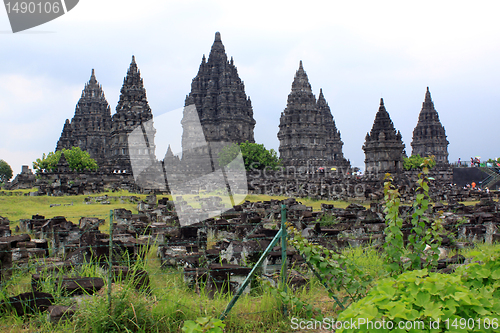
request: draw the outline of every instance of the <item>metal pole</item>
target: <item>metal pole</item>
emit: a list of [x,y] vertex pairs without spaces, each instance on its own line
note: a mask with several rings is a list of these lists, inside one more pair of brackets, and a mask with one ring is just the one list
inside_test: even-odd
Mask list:
[[[287,252],[286,254],[287,248],[287,242],[286,219],[286,205],[282,203],[281,210],[281,227],[282,233],[281,237],[282,253],[282,273],[281,271],[282,279],[282,287],[284,292],[287,292]],[[287,309],[285,304],[283,304],[283,313],[286,317],[287,313]]]
[[112,269],[113,261],[112,263],[113,245],[113,210],[110,210],[110,218],[109,239],[109,244],[108,265],[108,306],[110,317],[112,312],[111,303],[112,280]]
[[302,255],[308,266],[315,275],[320,281],[327,290],[328,292],[332,294],[332,297],[341,308],[343,310],[345,310],[345,308],[342,303],[341,303],[337,297],[335,297],[334,293],[330,287],[328,285],[323,279],[321,276],[316,270],[312,264],[308,261],[307,260],[304,255]]
[[227,306],[224,312],[221,314],[220,319],[223,320],[227,317],[227,315],[235,304],[250,281],[252,276],[257,269],[259,267],[280,238],[281,238],[282,234],[282,229],[280,229],[266,249],[248,275],[240,287],[235,295]]

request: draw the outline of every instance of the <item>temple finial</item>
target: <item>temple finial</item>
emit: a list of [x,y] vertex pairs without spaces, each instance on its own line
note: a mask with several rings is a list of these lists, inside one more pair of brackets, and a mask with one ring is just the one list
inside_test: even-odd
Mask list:
[[221,37],[220,32],[216,32],[215,35],[215,42],[221,42]]
[[427,88],[425,98],[425,102],[432,102],[430,91],[428,86]]
[[382,97],[380,100],[380,106],[384,106],[384,102]]

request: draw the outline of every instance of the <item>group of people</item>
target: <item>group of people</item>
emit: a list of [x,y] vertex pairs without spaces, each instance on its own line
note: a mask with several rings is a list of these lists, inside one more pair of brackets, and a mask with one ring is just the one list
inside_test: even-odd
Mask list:
[[478,167],[480,166],[480,158],[478,157],[472,158],[471,156],[470,160],[471,158],[471,167],[475,166]]
[[[477,187],[475,182],[470,183],[472,184],[465,184],[467,185],[463,188],[465,189],[472,190],[476,190],[480,192],[483,190],[480,187]],[[487,186],[484,190],[487,193],[491,192]]]

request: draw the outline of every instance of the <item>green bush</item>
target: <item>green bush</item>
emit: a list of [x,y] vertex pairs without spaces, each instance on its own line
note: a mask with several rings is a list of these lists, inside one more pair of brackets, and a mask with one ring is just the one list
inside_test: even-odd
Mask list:
[[281,161],[278,157],[277,152],[272,149],[268,150],[265,148],[263,144],[251,143],[247,141],[238,145],[234,143],[223,148],[221,152],[218,155],[218,162],[220,166],[225,166],[231,163],[238,155],[241,152],[243,158],[245,170],[255,169],[262,170],[266,168],[270,170],[277,170],[281,165]]
[[[379,281],[377,286],[370,291],[367,296],[339,314],[337,321],[340,329],[335,332],[387,332],[391,331],[404,332],[497,332],[499,327],[500,305],[499,299],[494,296],[494,289],[487,286],[482,286],[476,289],[469,289],[467,279],[463,280],[461,276],[456,274],[449,275],[437,273],[430,273],[425,269],[406,272],[395,278],[388,278]],[[356,323],[347,327],[340,327],[340,323]]]
[[69,165],[69,168],[74,171],[97,170],[98,166],[95,160],[91,158],[89,153],[87,151],[83,151],[78,147],[73,147],[70,149],[63,149],[62,151],[50,152],[49,151],[48,155],[43,154],[41,159],[39,158],[33,163],[33,167],[37,173],[44,170],[50,171],[54,171],[56,169],[62,154],[63,153]]

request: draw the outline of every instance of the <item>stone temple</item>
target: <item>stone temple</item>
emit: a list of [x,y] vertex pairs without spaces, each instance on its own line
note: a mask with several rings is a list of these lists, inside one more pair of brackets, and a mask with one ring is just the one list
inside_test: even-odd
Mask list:
[[[120,97],[115,114],[111,117],[109,106],[101,86],[97,81],[93,69],[89,82],[85,85],[80,99],[77,104],[74,117],[71,121],[66,120],[61,136],[57,144],[56,151],[75,146],[89,152],[90,156],[95,159],[101,169],[117,173],[132,173],[131,158],[136,165],[142,163],[147,167],[155,160],[154,153],[155,148],[154,139],[155,130],[152,121],[153,116],[146,97],[146,93],[141,76],[133,55],[127,74],[124,79]],[[141,128],[140,140],[134,140],[128,136],[135,128]],[[146,137],[146,145],[144,145],[144,137]]]
[[71,123],[68,118],[64,125],[62,133],[55,150],[70,149],[74,146],[79,147],[90,154],[91,158],[95,159],[99,166],[106,164],[110,152],[109,149],[111,137],[111,118],[110,109],[101,86],[96,79],[94,69],[92,72],[89,82],[85,84],[81,97],[76,106],[74,117],[72,118]]
[[300,61],[299,68],[296,72],[291,92],[288,96],[287,105],[285,109],[281,114],[278,136],[280,143],[279,150],[284,166],[302,167],[315,169],[319,167],[350,167],[350,162],[345,159],[342,152],[343,143],[340,136],[340,132],[336,127],[331,111],[321,89],[317,101],[312,91],[308,78],[303,68],[302,61]]
[[[217,31],[208,59],[203,56],[198,73],[192,81],[191,90],[185,101],[185,106],[195,105],[206,141],[224,141],[238,143],[248,141],[254,144],[254,131],[255,123],[251,101],[246,95],[243,81],[240,79],[232,57],[229,62],[220,35]],[[189,119],[183,119],[182,123],[185,132],[189,123]]]
[[400,132],[396,130],[392,121],[384,105],[383,99],[381,97],[379,109],[376,115],[371,131],[366,135],[364,144],[362,148],[365,153],[365,173],[382,175],[387,172],[394,173],[400,172],[403,168],[403,159],[406,155],[405,148]]
[[[102,88],[93,70],[76,106],[74,117],[65,122],[56,150],[76,146],[88,152],[98,162],[100,172],[128,177],[139,169],[147,183],[158,183],[157,174],[184,170],[188,173],[197,174],[214,171],[217,167],[217,154],[221,147],[218,142],[240,143],[248,141],[253,143],[255,123],[251,101],[245,92],[245,88],[232,58],[228,59],[220,34],[217,32],[207,60],[204,54],[197,74],[192,81],[190,93],[186,97],[182,122],[182,158],[175,156],[169,147],[162,163],[157,160],[155,154],[155,129],[153,125],[153,115],[147,99],[143,80],[134,56],[123,82],[116,113],[112,116]],[[285,107],[281,115],[278,134],[280,156],[285,167],[304,168],[309,171],[315,171],[320,167],[350,169],[350,161],[345,158],[342,151],[343,143],[329,106],[321,89],[316,100],[301,60]],[[371,131],[367,134],[363,148],[365,155],[365,173],[370,174],[396,173],[403,169],[403,158],[406,154],[401,134],[396,130],[382,100]],[[448,166],[448,143],[445,132],[427,88],[418,123],[413,132],[412,154],[424,156],[434,155],[439,165]]]
[[430,94],[428,86],[419,116],[418,122],[413,132],[413,139],[411,144],[412,148],[412,155],[419,155],[423,157],[434,155],[437,164],[448,164],[448,152],[447,148],[449,144],[446,138],[445,128],[441,123]]
[[[131,172],[131,162],[138,162],[133,160],[141,160],[146,167],[156,160],[155,155],[155,149],[154,136],[156,132],[152,121],[153,115],[147,100],[146,93],[143,82],[134,57],[134,55],[126,76],[124,79],[119,100],[116,109],[116,113],[112,116],[111,143],[110,151],[108,157],[108,163],[114,171],[118,170]],[[134,138],[129,136],[135,129],[140,129],[139,131],[135,131],[139,137],[138,139],[146,138],[145,146],[142,140],[134,140]]]
[[[183,128],[182,141],[182,158],[183,168],[192,172],[211,172],[218,167],[217,158],[222,146],[216,142],[236,143],[249,142],[254,143],[254,131],[255,123],[251,101],[246,94],[243,82],[240,78],[232,57],[229,62],[220,35],[217,31],[208,59],[204,55],[197,74],[191,83],[191,91],[185,100],[185,106],[181,123]],[[164,160],[166,168],[173,167]],[[173,162],[170,157],[168,161]]]

